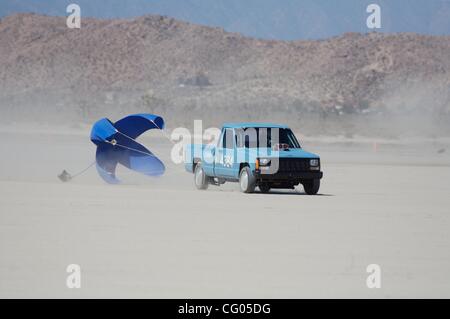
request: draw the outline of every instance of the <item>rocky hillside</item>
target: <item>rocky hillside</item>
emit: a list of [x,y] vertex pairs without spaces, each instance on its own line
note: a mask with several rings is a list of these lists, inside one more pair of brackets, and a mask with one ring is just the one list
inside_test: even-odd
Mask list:
[[450,36],[427,36],[412,34],[345,34],[339,37],[318,41],[274,41],[253,39],[219,29],[196,25],[160,16],[147,16],[126,20],[105,20],[83,19],[81,29],[67,29],[65,18],[26,14],[19,14],[0,19],[0,108],[3,121],[27,117],[60,120],[62,116],[71,120],[95,118],[99,116],[113,116],[138,110],[158,112],[171,118],[177,124],[197,118],[205,118],[214,123],[232,119],[263,119],[269,117],[294,123],[305,114],[317,114],[321,116],[412,112],[419,111],[441,115],[450,113]]

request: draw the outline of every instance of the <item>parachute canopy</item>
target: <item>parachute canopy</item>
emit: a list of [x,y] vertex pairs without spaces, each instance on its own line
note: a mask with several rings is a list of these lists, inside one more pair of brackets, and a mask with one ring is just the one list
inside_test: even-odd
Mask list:
[[152,129],[164,129],[164,121],[162,117],[151,114],[133,114],[113,123],[109,119],[105,118],[98,121],[93,125],[90,138],[93,143],[97,145],[96,156],[96,164],[97,170],[101,178],[108,183],[113,184],[120,183],[115,174],[117,165],[120,164],[134,171],[150,176],[159,176],[164,174],[165,168],[164,164],[149,150],[144,146],[136,141],[135,139],[145,132]]

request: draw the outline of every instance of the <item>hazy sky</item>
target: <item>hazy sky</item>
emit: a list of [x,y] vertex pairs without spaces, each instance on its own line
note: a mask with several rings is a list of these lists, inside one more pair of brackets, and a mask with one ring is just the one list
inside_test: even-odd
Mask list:
[[279,39],[324,38],[348,32],[370,32],[366,25],[367,16],[366,9],[368,4],[375,3],[381,6],[381,32],[414,32],[426,34],[450,35],[450,0],[125,0],[0,0],[0,16],[21,12],[32,12],[53,15],[66,15],[66,6],[71,3],[76,3],[80,5],[82,10],[82,16],[90,16],[103,18],[140,16],[146,14],[161,14],[200,24],[223,27],[227,31],[239,32],[250,36]]

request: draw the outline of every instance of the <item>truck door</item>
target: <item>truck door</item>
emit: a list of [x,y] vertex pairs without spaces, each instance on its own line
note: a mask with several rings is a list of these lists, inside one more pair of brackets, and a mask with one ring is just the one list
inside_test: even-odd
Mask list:
[[235,157],[235,145],[234,132],[232,128],[226,128],[222,131],[222,135],[219,141],[218,146],[216,150],[215,157],[215,175],[219,177],[233,177],[233,165]]

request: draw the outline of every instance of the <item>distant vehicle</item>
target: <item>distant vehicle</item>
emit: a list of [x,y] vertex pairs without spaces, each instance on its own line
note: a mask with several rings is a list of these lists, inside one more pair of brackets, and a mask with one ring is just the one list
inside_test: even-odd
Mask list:
[[263,194],[273,189],[294,189],[297,185],[302,184],[306,193],[313,196],[318,193],[322,176],[319,156],[302,149],[300,144],[292,131],[287,126],[262,123],[228,123],[223,126],[217,145],[207,144],[190,144],[185,147],[185,167],[188,172],[194,173],[195,186],[201,190],[207,189],[210,184],[218,186],[227,182],[239,182],[241,191],[245,193],[253,193],[257,186]]

